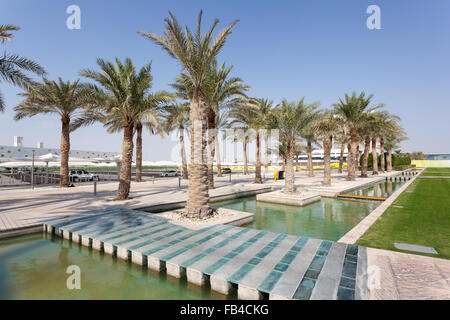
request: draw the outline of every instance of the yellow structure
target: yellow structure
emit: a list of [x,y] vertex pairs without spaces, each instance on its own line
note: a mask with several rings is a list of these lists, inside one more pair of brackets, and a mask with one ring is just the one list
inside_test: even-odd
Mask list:
[[412,160],[411,163],[412,165],[416,165],[416,167],[450,167],[450,161],[448,160]]
[[[222,169],[228,167],[232,170],[239,171],[243,171],[244,169],[245,168],[241,165],[222,165]],[[272,171],[275,172],[281,169],[281,166],[268,166],[268,171]],[[294,164],[294,170],[307,170],[307,166],[295,166],[295,162]],[[330,167],[333,169],[335,169],[339,168],[339,163],[332,163]],[[323,170],[325,166],[313,166],[313,169],[319,170]],[[249,165],[248,168],[249,171],[253,171],[256,169],[254,165]],[[347,168],[347,163],[343,162],[343,169]],[[263,164],[260,168],[264,171],[265,170],[265,166]],[[217,170],[217,169],[216,165],[215,167],[214,165],[213,170]],[[179,165],[178,169],[182,169],[181,165],[180,167]]]

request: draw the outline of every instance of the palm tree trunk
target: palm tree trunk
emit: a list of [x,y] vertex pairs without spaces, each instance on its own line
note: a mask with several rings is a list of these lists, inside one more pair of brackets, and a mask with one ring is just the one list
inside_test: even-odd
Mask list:
[[376,146],[376,137],[372,137],[372,157],[373,159],[372,172],[373,170],[372,175],[378,175],[378,166]]
[[355,167],[355,176],[356,174],[356,173],[359,169],[359,157],[360,159],[359,154],[360,156],[359,149],[359,143],[357,143],[355,157],[354,163]]
[[122,157],[120,171],[120,180],[116,199],[121,200],[127,199],[129,195],[130,190],[131,178],[131,170],[133,151],[133,124],[129,123],[124,126],[124,132],[122,150]]
[[332,145],[332,136],[328,135],[324,138],[323,142],[324,154],[324,176],[323,185],[327,186],[331,186],[331,161],[330,156]]
[[215,140],[216,153],[217,169],[217,175],[218,177],[222,177],[221,160],[220,148],[219,141],[219,136],[217,136]]
[[243,148],[244,166],[244,175],[248,175],[249,174],[248,169],[247,150],[247,148],[248,138],[249,137],[245,136],[243,142]]
[[254,183],[260,184],[262,183],[261,170],[260,143],[260,135],[259,131],[257,131],[256,136],[256,161],[255,174],[255,178]]
[[385,166],[384,149],[384,138],[382,137],[380,137],[380,171],[383,172],[385,171]]
[[137,133],[136,142],[136,182],[141,182],[142,180],[142,124],[139,122],[136,126],[136,135]]
[[184,140],[184,128],[185,127],[181,126],[179,128],[179,137],[180,147],[180,151],[182,162],[182,171],[183,179],[188,179],[188,171],[187,166],[185,149]]
[[392,170],[392,151],[393,150],[389,149],[388,148],[386,157],[387,167],[387,172],[391,172]]
[[60,148],[61,153],[60,176],[61,176],[60,181],[60,187],[69,187],[70,183],[69,176],[69,168],[68,161],[69,163],[70,141],[70,117],[62,117],[61,122],[62,120],[62,130]]
[[200,92],[195,91],[190,104],[190,134],[191,138],[190,149],[190,167],[188,187],[188,191],[187,204],[184,211],[187,217],[196,218],[204,218],[214,212],[209,206],[209,201],[207,169],[205,154],[206,141],[205,137],[206,129],[206,120],[204,108],[205,104]]
[[312,177],[314,176],[313,168],[312,155],[312,142],[313,141],[309,140],[307,142],[307,148],[308,160],[308,164],[307,162],[309,176]]
[[349,165],[348,172],[348,180],[351,181],[355,181],[356,175],[355,170],[357,166],[355,159],[356,159],[357,149],[357,132],[356,128],[352,127],[350,131],[350,137],[351,151],[351,155],[350,159],[352,159],[352,163],[350,167]]
[[344,154],[345,149],[345,145],[343,144],[341,144],[340,152],[339,165],[338,173],[342,173],[343,171]]
[[365,139],[364,154],[362,166],[361,177],[368,177],[368,172],[367,174],[368,168],[368,160],[370,149],[370,137],[366,135]]
[[295,140],[288,142],[287,147],[286,167],[285,176],[285,185],[284,192],[287,193],[293,193],[295,190],[294,186],[295,184],[295,179],[293,167],[293,160],[295,148]]
[[347,159],[347,173],[348,177],[350,175],[350,171],[353,166],[353,161],[354,159],[352,151],[351,143],[348,143],[347,146],[347,152],[348,150]]
[[207,153],[208,151],[207,158],[208,180],[208,188],[213,190],[214,186],[214,177],[213,166],[215,151],[215,114],[210,107],[208,114],[207,120],[208,122],[208,136]]
[[269,163],[269,159],[268,155],[269,151],[268,142],[268,136],[266,132],[265,139],[265,171],[267,175],[267,172]]
[[233,142],[234,159],[234,163],[237,163],[237,142],[238,144],[237,140],[236,135],[233,140],[234,144]]

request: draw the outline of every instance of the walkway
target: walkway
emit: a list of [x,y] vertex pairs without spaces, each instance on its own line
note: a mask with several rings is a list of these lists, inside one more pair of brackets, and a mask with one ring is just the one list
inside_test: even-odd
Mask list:
[[227,294],[237,286],[239,299],[258,299],[264,297],[275,299],[339,299],[346,300],[367,299],[366,248],[358,246],[321,240],[225,225],[216,225],[198,230],[191,230],[170,223],[147,212],[117,208],[45,222],[44,226],[47,231],[112,255],[158,271],[167,270],[168,274],[179,278],[186,275],[189,282],[201,285],[209,280],[212,290]]

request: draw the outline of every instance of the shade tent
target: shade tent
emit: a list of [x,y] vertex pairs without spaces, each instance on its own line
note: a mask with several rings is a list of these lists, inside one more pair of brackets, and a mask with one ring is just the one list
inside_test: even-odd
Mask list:
[[38,159],[43,161],[48,162],[60,161],[60,156],[58,156],[52,153],[49,153],[38,157]]

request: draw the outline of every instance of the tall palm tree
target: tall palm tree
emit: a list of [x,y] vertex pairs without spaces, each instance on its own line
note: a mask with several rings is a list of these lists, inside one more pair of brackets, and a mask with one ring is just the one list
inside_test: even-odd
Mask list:
[[[302,133],[302,137],[307,140],[307,155],[308,157],[307,162],[307,167],[309,177],[314,177],[312,154],[313,146],[317,141],[317,123],[319,120],[319,111],[315,108],[310,109],[311,114],[309,118],[310,120],[305,126]],[[316,108],[319,105],[317,104]]]
[[[235,110],[230,114],[236,118],[236,122],[242,124],[244,127],[253,129],[256,146],[256,152],[255,157],[256,161],[255,168],[255,178],[254,183],[260,184],[262,183],[261,168],[261,136],[266,128],[270,126],[270,118],[273,107],[272,108],[273,102],[266,99],[248,98],[244,104],[235,106]],[[268,138],[266,133],[265,135],[266,141],[266,163],[268,157],[267,142]],[[244,159],[246,159],[246,155],[244,155]]]
[[[268,140],[271,127],[271,118],[274,107],[273,105],[273,101],[266,99],[260,98],[258,99],[253,99],[252,101],[256,108],[256,117],[254,120],[254,127],[258,130],[257,143],[257,152],[256,150],[257,159],[255,179],[255,183],[262,183],[257,181],[261,181],[261,176],[260,149],[260,142],[261,138],[260,136],[262,133],[265,145],[265,158],[264,162],[265,170],[267,173],[268,163],[268,157],[269,153]],[[259,178],[256,177],[259,175]]]
[[298,139],[300,138],[300,134],[306,125],[311,121],[312,111],[317,107],[317,103],[307,104],[304,101],[304,97],[299,100],[294,102],[289,102],[284,99],[281,104],[277,106],[274,110],[271,121],[273,125],[277,127],[279,131],[279,136],[280,142],[286,146],[285,156],[286,164],[286,172],[284,192],[287,193],[295,193],[295,179],[293,167],[293,159],[295,151],[295,147]]
[[398,116],[391,114],[387,111],[383,110],[384,111],[377,112],[375,120],[378,124],[378,130],[377,134],[379,138],[380,146],[380,171],[383,172],[385,171],[384,144],[385,142],[385,136],[389,134],[391,130],[397,126],[397,123],[401,120]]
[[[371,136],[374,131],[375,125],[376,125],[374,113],[365,113],[366,119],[362,123],[358,129],[358,136],[364,139],[363,144],[364,142],[364,148],[362,164],[361,169],[361,177],[368,177],[368,164],[369,154],[370,150]],[[359,162],[359,158],[357,161]]]
[[205,161],[206,105],[202,85],[209,67],[211,63],[224,45],[234,26],[238,21],[236,20],[226,27],[213,40],[213,33],[219,21],[215,20],[207,33],[201,34],[202,11],[200,11],[195,35],[187,26],[183,29],[173,14],[169,12],[170,17],[165,19],[166,29],[163,36],[142,31],[138,32],[162,47],[173,58],[179,61],[185,71],[193,81],[193,92],[190,107],[190,135],[191,139],[190,158],[190,168],[187,203],[184,211],[186,216],[203,218],[215,213],[209,205],[209,197],[207,181],[207,168]]
[[180,146],[180,154],[182,161],[182,171],[183,179],[188,179],[188,174],[186,156],[185,150],[184,135],[185,130],[188,128],[189,120],[189,103],[173,103],[165,108],[163,115],[165,119],[165,124],[164,126],[166,131],[169,132],[176,130],[178,131],[178,134]]
[[406,140],[407,138],[406,133],[405,133],[403,128],[398,124],[400,123],[394,123],[390,128],[389,132],[386,132],[385,135],[386,158],[387,168],[387,172],[391,172],[392,170],[392,150],[399,147],[400,146],[400,142]]
[[[118,130],[123,130],[122,157],[120,168],[120,180],[116,198],[118,200],[123,200],[128,198],[131,184],[131,170],[134,146],[133,141],[134,132],[137,125],[145,115],[150,115],[153,111],[153,105],[149,104],[154,101],[149,92],[152,84],[151,67],[151,63],[144,66],[137,73],[135,67],[129,57],[123,62],[116,58],[114,62],[108,62],[98,58],[97,63],[102,71],[97,71],[89,69],[84,69],[79,74],[95,81],[101,88],[94,85],[89,86],[95,98],[92,102],[83,119],[76,124],[77,126],[89,124],[97,120],[101,120],[111,133]],[[91,115],[96,112],[100,115],[97,119]],[[143,111],[151,105],[150,112]]]
[[338,103],[333,105],[336,113],[341,119],[344,124],[349,128],[349,139],[350,141],[347,159],[348,167],[348,180],[353,181],[355,180],[357,164],[355,160],[355,156],[357,153],[358,139],[357,135],[358,129],[365,121],[367,113],[382,106],[380,104],[369,108],[373,95],[370,95],[366,97],[364,92],[361,92],[358,96],[354,91],[351,95],[345,94],[345,101],[340,98]]
[[[0,84],[2,80],[8,82],[21,88],[27,90],[31,88],[33,84],[33,80],[23,72],[26,71],[31,72],[41,76],[45,75],[45,70],[38,63],[23,57],[21,57],[15,54],[10,54],[5,52],[0,58]],[[11,41],[13,37],[12,31],[17,31],[21,29],[13,25],[0,25],[0,42],[3,43],[7,41]],[[3,112],[5,107],[5,103],[2,95],[0,91],[0,112]]]
[[164,110],[166,104],[173,99],[174,96],[164,91],[159,91],[154,93],[148,94],[143,98],[143,102],[137,115],[135,127],[136,135],[136,182],[142,182],[142,131],[144,126],[151,135],[158,134],[163,138],[163,125],[161,117],[161,110]]
[[90,98],[89,92],[84,85],[79,83],[79,80],[72,82],[69,81],[65,82],[60,77],[58,81],[54,81],[43,79],[43,82],[37,82],[32,87],[28,87],[25,92],[20,94],[25,99],[13,109],[16,113],[14,119],[19,120],[28,117],[32,117],[39,114],[56,114],[60,117],[62,128],[60,150],[61,154],[60,177],[60,187],[67,187],[70,185],[69,174],[69,164],[68,166],[70,147],[70,133],[71,129],[70,124],[71,120],[80,117]]
[[335,140],[340,146],[340,151],[339,162],[338,173],[343,173],[344,156],[346,145],[349,143],[348,138],[347,129],[344,124],[341,124],[341,125],[336,132],[335,136]]
[[215,139],[216,159],[217,163],[218,177],[222,177],[221,157],[220,150],[220,146],[219,139],[220,133],[229,128],[230,128],[229,117],[229,116],[228,112],[222,112],[218,114],[217,113],[216,118],[217,138]]
[[230,125],[234,126],[236,134],[236,138],[242,142],[243,150],[244,170],[244,174],[247,175],[249,174],[248,167],[248,158],[247,149],[248,143],[254,138],[254,132],[253,125],[257,115],[256,109],[254,105],[250,103],[248,99],[243,99],[239,102],[234,104],[230,110],[229,115],[231,119]]
[[317,120],[317,130],[318,136],[322,138],[322,142],[324,153],[324,176],[323,185],[327,186],[331,186],[331,151],[333,143],[333,137],[339,129],[341,125],[340,119],[330,110],[322,111]]
[[307,147],[303,145],[304,144],[300,141],[297,141],[294,151],[294,154],[296,158],[295,167],[295,171],[299,171],[300,166],[299,161],[299,156],[306,153]]
[[218,66],[217,59],[213,59],[204,82],[203,83],[203,90],[207,107],[207,115],[208,137],[207,147],[208,151],[207,159],[208,173],[208,186],[210,189],[214,188],[213,163],[215,154],[215,150],[217,131],[217,126],[216,121],[221,109],[229,108],[235,104],[235,100],[246,97],[245,91],[249,91],[250,87],[244,85],[242,79],[237,77],[230,78],[229,75],[233,67],[233,66],[226,67],[225,62]]

